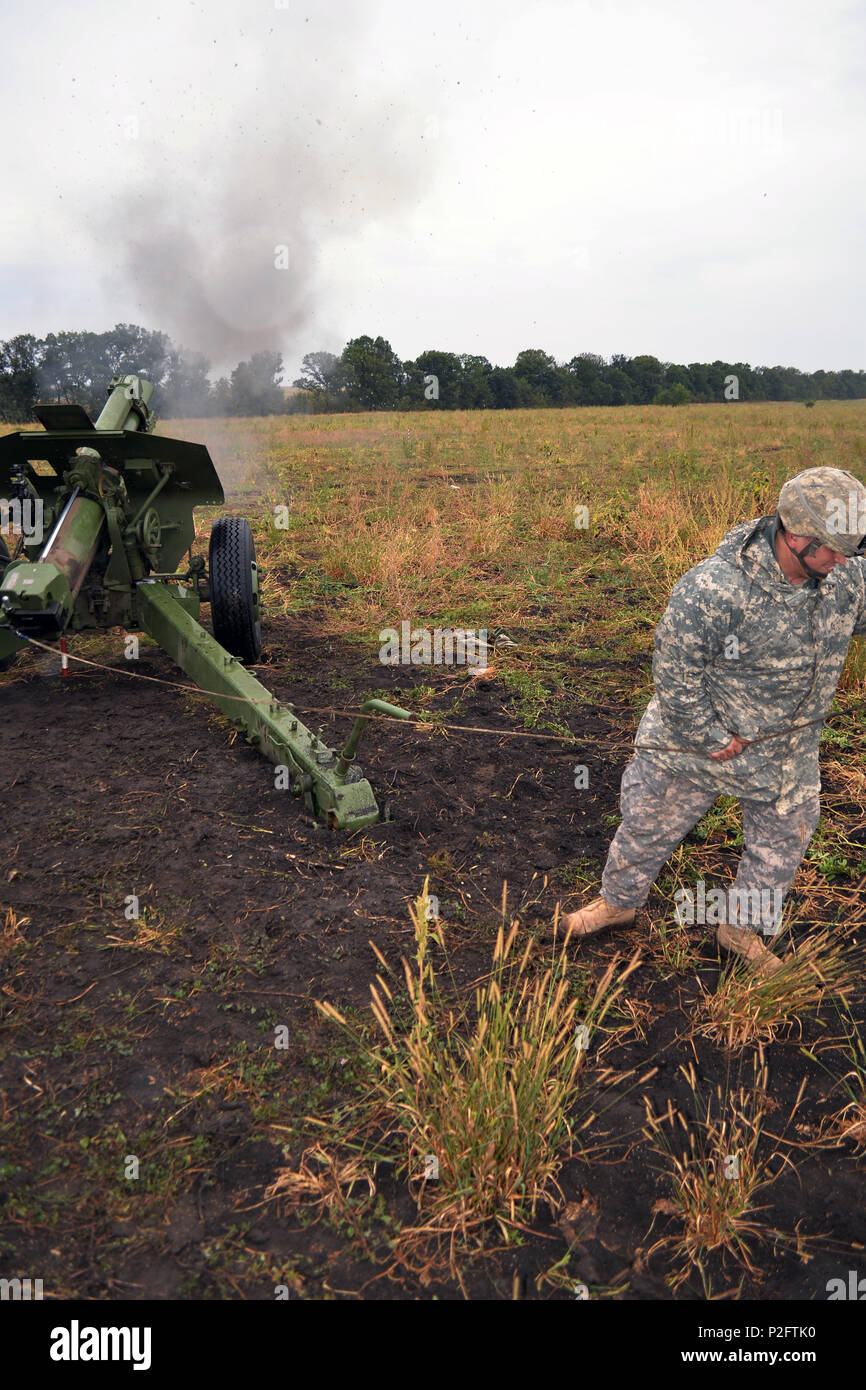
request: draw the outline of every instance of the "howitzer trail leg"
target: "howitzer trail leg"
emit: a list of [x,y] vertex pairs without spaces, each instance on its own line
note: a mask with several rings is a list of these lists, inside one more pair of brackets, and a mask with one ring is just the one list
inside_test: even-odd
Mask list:
[[288,767],[296,791],[319,818],[334,828],[354,830],[376,823],[380,814],[370,786],[354,769],[340,772],[337,754],[312,734],[289,708],[278,701],[246,668],[197,623],[166,583],[150,580],[137,585],[140,625],[200,687],[253,744],[275,764]]

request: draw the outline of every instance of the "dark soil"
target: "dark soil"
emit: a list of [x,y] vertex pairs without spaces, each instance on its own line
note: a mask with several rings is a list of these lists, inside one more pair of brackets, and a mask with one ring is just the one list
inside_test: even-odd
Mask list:
[[[468,985],[488,969],[505,879],[511,912],[542,941],[558,901],[571,908],[589,894],[568,872],[582,858],[604,863],[633,716],[566,705],[558,713],[581,745],[369,725],[358,758],[393,819],[350,837],[315,827],[299,802],[274,789],[273,770],[200,700],[121,674],[56,675],[49,658],[29,679],[3,678],[2,898],[26,924],[6,953],[0,1007],[0,1110],[5,1134],[0,1162],[0,1274],[43,1277],[46,1294],[80,1298],[273,1298],[275,1281],[288,1283],[293,1297],[462,1298],[459,1282],[440,1275],[382,1277],[387,1263],[352,1230],[262,1201],[265,1187],[320,1136],[304,1115],[326,1116],[351,1094],[345,1038],[313,1008],[316,999],[366,1015],[376,964],[370,941],[396,966],[414,944],[407,906],[431,875],[460,983]],[[695,975],[671,975],[648,943],[655,895],[633,928],[575,951],[596,976],[616,951],[648,947],[629,989],[644,1022],[606,1063],[651,1079],[615,1090],[590,1131],[598,1153],[566,1162],[559,1179],[569,1207],[555,1219],[542,1210],[519,1248],[497,1241],[462,1268],[464,1291],[472,1298],[573,1298],[571,1285],[535,1281],[573,1249],[567,1278],[638,1299],[671,1298],[669,1254],[647,1250],[673,1223],[652,1207],[672,1191],[663,1160],[641,1136],[645,1094],[658,1112],[690,1101],[680,1066],[694,1061],[705,1089],[737,1079],[741,1065],[712,1044],[687,1038],[699,989]],[[863,1266],[866,1232],[861,1171],[852,1146],[820,1151],[799,1147],[844,1097],[800,1046],[833,1031],[833,1015],[770,1047],[771,1132],[782,1133],[804,1076],[808,1088],[788,1136],[791,1163],[766,1196],[768,1226],[818,1239],[801,1256],[786,1245],[752,1247],[760,1276],[744,1278],[744,1297],[824,1300],[826,1281]],[[463,697],[454,723],[518,729],[501,686],[443,672],[367,667],[338,643],[322,640],[309,618],[272,624],[262,678],[299,709],[354,705],[370,687],[434,685],[439,711]],[[414,1202],[387,1174],[376,1179],[384,1210],[399,1224],[415,1220]],[[144,648],[136,670],[172,681],[185,680],[155,648]],[[734,1264],[711,1263],[714,1294],[737,1288],[743,1275]],[[711,988],[719,962],[709,933],[702,949],[702,979]],[[340,745],[352,722],[321,717],[330,743]],[[123,914],[128,896],[137,895],[150,937]],[[575,763],[588,763],[592,792],[575,795]],[[129,1154],[140,1159],[138,1186],[123,1174]],[[287,1025],[289,1048],[275,1051],[273,1028]],[[697,1274],[676,1296],[704,1297]]]

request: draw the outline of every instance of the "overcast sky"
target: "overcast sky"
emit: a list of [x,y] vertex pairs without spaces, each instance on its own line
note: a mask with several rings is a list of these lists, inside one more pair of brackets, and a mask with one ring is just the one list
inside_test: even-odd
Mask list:
[[74,4],[1,0],[3,48],[0,246],[0,337],[130,322],[161,329],[223,369],[261,347],[282,349],[291,380],[305,351],[340,348],[352,336],[383,334],[404,359],[431,347],[479,353],[504,366],[524,347],[542,347],[562,361],[581,351],[654,355],[669,361],[723,360],[817,368],[863,367],[866,105],[866,6],[841,0],[734,0],[712,6],[697,0],[519,0],[360,0],[154,0],[153,6],[116,0]]

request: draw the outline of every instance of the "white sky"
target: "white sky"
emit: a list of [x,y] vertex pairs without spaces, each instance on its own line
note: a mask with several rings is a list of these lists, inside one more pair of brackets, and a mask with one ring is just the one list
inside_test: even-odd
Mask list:
[[[668,361],[723,360],[817,368],[864,367],[864,141],[866,137],[866,6],[837,0],[731,0],[723,6],[692,0],[544,0],[440,0],[422,7],[403,0],[155,0],[153,9],[127,0],[91,0],[86,4],[2,0],[0,284],[0,337],[134,321],[167,332],[223,369],[258,347],[280,347],[291,380],[305,351],[341,348],[351,336],[383,334],[404,359],[430,348],[482,353],[504,366],[524,347],[542,347],[564,361],[579,351],[650,353]],[[275,246],[288,246],[289,270],[274,268]]]

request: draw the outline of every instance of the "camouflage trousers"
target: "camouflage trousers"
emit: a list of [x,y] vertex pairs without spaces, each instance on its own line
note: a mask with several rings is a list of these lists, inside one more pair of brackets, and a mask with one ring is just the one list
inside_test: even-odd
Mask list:
[[[650,888],[668,857],[717,799],[718,793],[663,769],[635,754],[623,773],[620,801],[622,820],[611,845],[603,873],[601,891],[605,901],[617,908],[638,908],[646,902]],[[775,935],[782,905],[820,817],[819,797],[815,794],[784,816],[774,809],[774,804],[741,798],[744,850],[734,884],[726,891],[697,888],[698,908],[712,904],[697,920],[716,923],[727,922]],[[679,920],[694,921],[696,916],[683,915],[678,905]],[[696,890],[691,889],[693,907]]]

